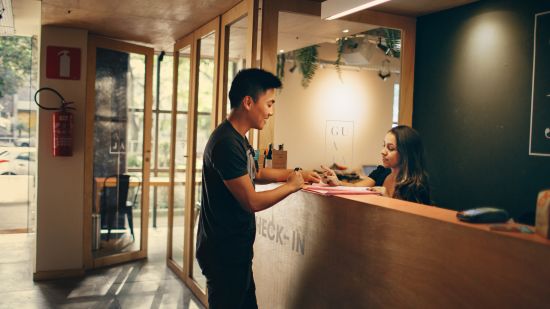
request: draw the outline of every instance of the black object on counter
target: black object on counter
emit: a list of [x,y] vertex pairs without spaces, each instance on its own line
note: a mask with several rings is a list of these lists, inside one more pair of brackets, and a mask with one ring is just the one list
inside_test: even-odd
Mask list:
[[503,209],[496,208],[490,207],[480,207],[482,208],[477,208],[461,211],[457,213],[457,217],[459,220],[471,223],[496,223],[509,221],[510,217],[507,211]]

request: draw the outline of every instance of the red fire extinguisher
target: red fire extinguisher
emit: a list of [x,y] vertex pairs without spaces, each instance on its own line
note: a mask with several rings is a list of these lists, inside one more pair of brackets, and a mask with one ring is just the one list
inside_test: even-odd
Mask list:
[[[52,116],[52,153],[54,157],[59,156],[72,156],[73,150],[73,138],[72,134],[73,126],[73,116],[70,110],[75,110],[75,108],[69,106],[75,102],[66,102],[59,92],[54,89],[48,87],[44,87],[37,90],[34,97],[35,103],[42,109],[55,111]],[[42,106],[38,103],[37,98],[38,93],[44,90],[48,90],[53,92],[61,99],[61,103],[60,107],[54,108]]]

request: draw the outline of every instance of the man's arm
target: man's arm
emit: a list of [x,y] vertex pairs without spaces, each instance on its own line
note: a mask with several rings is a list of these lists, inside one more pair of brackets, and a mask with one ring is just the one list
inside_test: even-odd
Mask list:
[[[286,169],[261,168],[256,174],[256,178],[255,179],[263,183],[280,182],[285,181],[294,170]],[[316,172],[300,170],[300,172],[305,182],[314,182],[316,183],[320,182],[321,178]]]
[[[244,208],[253,212],[260,211],[269,208],[289,195],[301,189],[304,183],[301,173],[291,171],[287,179],[287,182],[275,189],[261,192],[256,192],[249,178],[248,174],[229,180],[224,180],[225,185],[241,205]],[[275,174],[280,176],[279,173]]]

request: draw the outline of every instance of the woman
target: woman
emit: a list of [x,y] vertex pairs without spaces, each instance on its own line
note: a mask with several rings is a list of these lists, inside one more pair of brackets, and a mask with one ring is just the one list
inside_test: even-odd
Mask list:
[[323,167],[324,171],[323,180],[330,185],[363,186],[371,187],[376,186],[384,186],[386,195],[395,198],[425,204],[431,204],[427,173],[425,171],[425,167],[422,143],[418,133],[413,129],[407,126],[400,125],[389,130],[384,139],[384,144],[381,152],[382,158],[382,166],[378,166],[376,170],[369,174],[367,178],[355,183],[344,183],[339,181],[333,171]]

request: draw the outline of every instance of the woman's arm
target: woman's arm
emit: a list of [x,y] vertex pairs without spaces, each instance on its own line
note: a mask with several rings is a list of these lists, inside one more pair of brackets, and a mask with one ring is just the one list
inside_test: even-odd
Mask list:
[[324,171],[322,178],[323,181],[331,186],[339,186],[362,187],[371,187],[375,186],[375,180],[369,177],[353,183],[339,181],[334,171],[331,169],[321,166],[321,167]]

